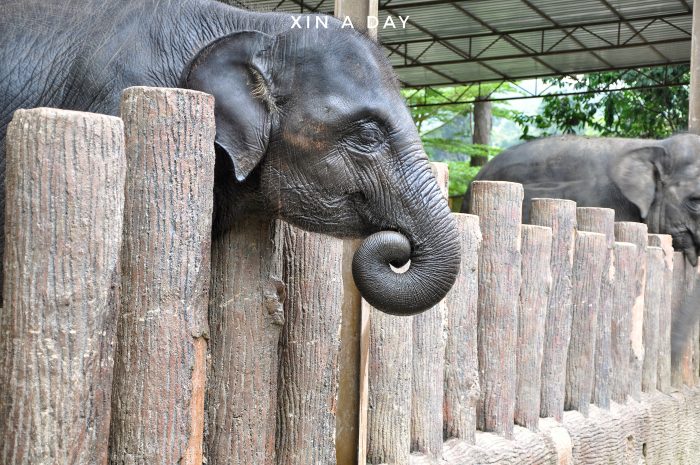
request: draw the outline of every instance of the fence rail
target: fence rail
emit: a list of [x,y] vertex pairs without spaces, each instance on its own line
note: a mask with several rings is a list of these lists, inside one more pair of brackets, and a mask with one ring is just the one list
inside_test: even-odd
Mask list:
[[[612,210],[578,207],[568,200],[536,199],[531,206],[532,225],[521,225],[522,185],[480,181],[473,185],[472,214],[455,214],[462,243],[461,269],[454,287],[441,303],[417,317],[383,315],[362,302],[347,270],[357,243],[306,232],[282,222],[247,216],[214,241],[210,238],[214,152],[213,100],[205,94],[178,89],[131,88],[124,93],[120,118],[49,109],[18,110],[8,132],[4,305],[0,322],[0,463],[140,464],[151,463],[297,465],[305,464],[630,463],[700,463],[700,388],[700,327],[677,367],[671,365],[671,320],[699,271],[672,249],[670,236],[647,234],[645,224],[615,223]],[[447,168],[435,164],[436,180],[446,189]]]

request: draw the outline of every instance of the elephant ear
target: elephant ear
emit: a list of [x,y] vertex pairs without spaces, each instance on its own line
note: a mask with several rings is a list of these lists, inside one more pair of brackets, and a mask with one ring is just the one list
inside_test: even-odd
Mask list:
[[638,207],[642,218],[646,219],[655,197],[657,180],[663,174],[662,167],[667,150],[660,146],[649,146],[640,148],[621,154],[612,164],[610,177],[626,198]]
[[271,56],[274,38],[266,34],[253,31],[244,31],[221,37],[200,50],[184,71],[181,81],[182,87],[209,93],[215,97],[216,143],[230,158],[234,167],[236,179],[242,182],[261,161],[267,149],[271,125],[271,113],[274,109],[273,89],[270,77],[271,73]]

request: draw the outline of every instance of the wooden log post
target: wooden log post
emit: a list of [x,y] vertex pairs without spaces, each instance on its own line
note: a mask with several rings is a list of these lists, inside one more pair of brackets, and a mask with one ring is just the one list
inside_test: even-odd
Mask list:
[[[698,380],[700,369],[700,326],[696,321],[689,332],[688,356],[690,360],[688,368],[684,373],[684,383],[689,386],[694,386]],[[685,279],[686,299],[693,295],[693,291],[698,282],[698,268],[691,265],[686,258],[685,271]],[[700,303],[696,303],[696,308],[700,307]]]
[[611,345],[611,322],[613,298],[612,294],[615,276],[615,268],[613,260],[614,230],[614,210],[605,208],[579,207],[577,211],[578,230],[605,234],[607,242],[608,255],[601,281],[598,309],[597,334],[594,358],[595,370],[595,375],[591,402],[601,408],[608,409],[610,405]]
[[672,236],[659,234],[649,234],[649,245],[653,247],[661,247],[663,254],[663,275],[658,283],[652,283],[648,278],[646,286],[661,286],[661,297],[658,305],[659,309],[659,341],[657,361],[657,368],[658,372],[657,381],[657,389],[665,393],[670,392],[671,386],[671,333],[672,311],[673,279],[673,256],[674,252],[672,244]]
[[576,236],[574,263],[572,273],[572,316],[571,335],[567,359],[565,398],[565,410],[577,410],[587,417],[595,379],[591,375],[595,369],[594,357],[597,335],[598,309],[602,276],[606,268],[608,258],[607,237],[603,234],[579,231]]
[[269,219],[247,217],[235,222],[232,228],[212,243],[212,272],[209,308],[210,338],[210,365],[207,383],[206,419],[207,423],[205,442],[208,463],[213,465],[276,464],[275,444],[277,397],[278,346],[284,317],[282,305],[287,291],[282,280],[280,240],[279,231]]
[[462,253],[461,258],[460,272],[454,285],[445,299],[447,314],[445,356],[444,393],[444,438],[459,438],[474,443],[476,427],[476,407],[479,396],[479,381],[477,347],[478,255],[482,239],[479,224],[479,219],[476,215],[455,214],[460,235]]
[[122,314],[118,327],[117,353],[115,360],[110,451],[112,463],[167,463],[202,464],[205,372],[208,330],[206,309],[209,295],[211,234],[211,217],[213,201],[214,153],[214,98],[206,94],[189,90],[134,87],[126,90],[122,96],[121,114],[125,124],[125,137],[128,166],[125,192],[124,245],[122,252]]
[[643,328],[643,336],[645,355],[643,363],[642,388],[643,392],[654,392],[657,387],[659,350],[660,344],[659,318],[664,288],[665,266],[664,251],[659,247],[651,247],[647,248],[647,283],[645,293],[645,306]]
[[544,330],[552,282],[552,277],[550,268],[552,241],[552,229],[547,227],[530,225],[522,225],[522,283],[520,293],[518,321],[517,377],[517,389],[514,422],[536,432],[539,421],[542,362],[544,346]]
[[44,108],[17,111],[7,131],[5,216],[4,301],[0,319],[0,463],[17,465],[64,463],[83,465],[107,463],[114,337],[116,327],[119,280],[119,254],[122,241],[125,165],[122,121],[115,117]]
[[480,384],[480,396],[477,414],[478,425],[481,430],[495,432],[507,437],[513,433],[517,373],[515,362],[516,358],[518,325],[517,319],[521,278],[521,227],[523,192],[522,185],[508,182],[476,181],[471,186],[471,212],[479,216],[483,240],[479,258],[478,349]]
[[623,404],[627,399],[630,387],[629,376],[630,366],[632,311],[635,302],[636,292],[636,261],[638,257],[636,245],[623,242],[615,242],[614,249],[615,278],[613,292],[613,303],[611,319],[611,371],[610,388],[611,400]]
[[[684,300],[688,292],[686,286],[686,266],[689,266],[682,252],[674,252],[673,261],[673,280],[672,307],[673,319],[677,318]],[[682,386],[691,369],[692,361],[692,348],[690,344],[686,342],[678,360],[672,360],[672,382],[673,386],[678,388]]]
[[615,222],[615,236],[617,241],[633,243],[637,248],[637,255],[635,275],[636,284],[634,305],[632,311],[630,335],[631,341],[630,366],[629,371],[630,393],[635,400],[639,400],[641,393],[644,352],[643,336],[644,302],[646,283],[646,250],[648,239],[647,224],[632,222]]
[[571,278],[573,262],[576,221],[576,203],[570,200],[550,199],[533,199],[530,216],[532,224],[546,226],[552,228],[553,237],[551,267],[553,282],[549,300],[545,328],[545,343],[543,355],[540,416],[545,417],[553,417],[560,422],[563,415],[565,389],[566,363],[571,327],[571,297],[572,285]]
[[367,454],[366,463],[372,465],[385,464],[407,464],[409,460],[411,441],[410,417],[412,390],[412,336],[413,322],[411,317],[397,317],[385,314],[364,304],[370,309],[368,379]]
[[[447,311],[444,300],[429,310],[413,317],[412,393],[411,414],[411,453],[423,455],[428,460],[438,460],[442,454],[443,434],[444,375],[445,369],[445,322]],[[444,197],[447,198],[449,171],[446,163],[431,163],[431,169]]]
[[335,420],[337,400],[339,341],[342,316],[343,290],[342,273],[343,241],[332,237],[304,231],[282,222],[280,232],[283,255],[283,278],[287,291],[287,297],[284,303],[284,323],[279,351],[278,403],[276,451],[278,465],[303,465],[313,463],[335,463]]

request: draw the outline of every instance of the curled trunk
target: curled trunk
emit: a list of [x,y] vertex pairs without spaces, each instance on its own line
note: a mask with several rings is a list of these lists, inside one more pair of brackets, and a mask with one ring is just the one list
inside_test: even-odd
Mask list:
[[[356,284],[365,300],[377,309],[389,314],[403,316],[412,315],[427,310],[441,301],[453,285],[459,270],[460,252],[456,223],[448,207],[437,186],[433,181],[428,198],[429,202],[420,202],[425,206],[414,217],[419,219],[417,230],[409,232],[405,235],[394,231],[381,231],[370,236],[365,240],[355,254],[353,261],[353,276]],[[400,266],[410,261],[409,269],[402,273],[392,270],[391,265]]]

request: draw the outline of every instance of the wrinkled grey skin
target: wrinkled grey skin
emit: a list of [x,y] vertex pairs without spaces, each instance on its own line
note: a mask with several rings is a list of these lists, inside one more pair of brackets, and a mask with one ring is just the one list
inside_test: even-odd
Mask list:
[[[523,209],[524,221],[528,220],[531,198],[562,198],[576,201],[578,206],[614,208],[616,221],[647,222],[649,233],[672,234],[675,249],[681,250],[693,265],[697,265],[700,242],[700,137],[692,134],[681,134],[660,141],[652,140],[612,138],[590,138],[571,136],[551,137],[522,144],[505,151],[486,164],[475,180],[500,180],[523,183],[525,194]],[[673,343],[674,361],[688,338],[688,331],[700,318],[698,308],[700,290],[687,297],[681,317],[673,320]],[[469,190],[462,203],[462,211],[469,210]]]
[[[189,88],[214,94],[216,102],[215,234],[225,231],[242,215],[258,212],[282,218],[305,229],[348,238],[384,232],[363,244],[354,261],[354,275],[361,292],[376,307],[395,314],[414,314],[439,302],[454,282],[460,258],[456,227],[431,171],[391,67],[376,44],[330,18],[329,29],[293,29],[290,15],[252,13],[208,0],[151,0],[112,2],[54,0],[50,2],[24,0],[20,2],[0,1],[0,141],[3,151],[6,128],[15,109],[46,106],[116,115],[122,89],[136,85]],[[411,269],[401,276],[391,271],[388,263],[400,264],[411,258]],[[0,188],[4,194],[4,153],[0,151]]]
[[[523,183],[525,194],[523,209],[524,221],[528,221],[530,200],[534,198],[560,198],[574,200],[580,207],[602,207],[615,209],[615,221],[647,222],[649,232],[673,235],[674,247],[683,251],[692,263],[696,265],[700,240],[700,137],[688,133],[658,141],[654,140],[611,138],[591,138],[572,136],[551,137],[522,144],[505,151],[486,164],[475,180],[500,180]],[[465,195],[462,212],[469,208],[469,196]]]

